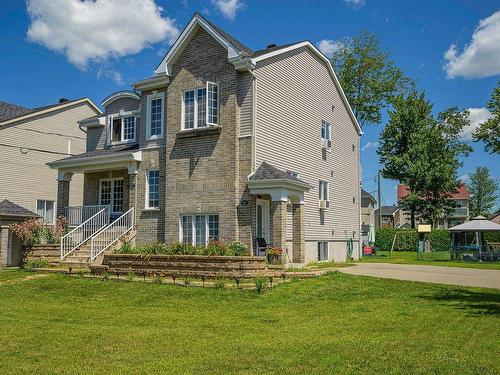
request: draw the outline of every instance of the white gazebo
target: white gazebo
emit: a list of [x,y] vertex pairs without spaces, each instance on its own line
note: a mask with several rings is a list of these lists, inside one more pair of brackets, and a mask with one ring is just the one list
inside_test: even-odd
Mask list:
[[[451,228],[448,230],[453,234],[452,241],[452,251],[456,254],[459,248],[464,252],[477,251],[479,252],[478,257],[481,261],[483,251],[484,253],[489,251],[484,240],[484,232],[500,232],[500,225],[489,220],[483,216],[478,216],[469,221]],[[461,233],[463,234],[463,246],[459,245],[457,235]],[[469,234],[469,240],[473,240],[469,244],[467,241],[467,234]],[[471,239],[471,233],[473,233],[473,237]]]

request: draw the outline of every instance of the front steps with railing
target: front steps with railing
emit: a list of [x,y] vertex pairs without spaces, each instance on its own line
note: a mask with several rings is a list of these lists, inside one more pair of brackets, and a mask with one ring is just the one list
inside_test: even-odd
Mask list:
[[111,223],[108,206],[100,209],[96,212],[74,228],[68,233],[61,237],[60,254],[60,259],[59,266],[70,268],[88,268],[90,264],[95,263],[99,264],[104,253],[111,251],[133,235],[134,221],[134,208],[130,209]]

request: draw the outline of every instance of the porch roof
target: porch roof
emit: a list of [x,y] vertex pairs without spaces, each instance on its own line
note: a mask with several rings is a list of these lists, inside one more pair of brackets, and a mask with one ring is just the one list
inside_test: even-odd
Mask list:
[[105,169],[130,168],[131,164],[135,164],[142,160],[142,153],[139,149],[139,145],[135,144],[133,145],[128,145],[116,146],[106,149],[95,150],[47,163],[50,168],[61,170],[67,172],[82,172],[94,170]]
[[311,185],[301,180],[287,171],[283,171],[264,161],[259,167],[248,179],[248,185],[251,194],[266,194],[270,195],[273,201],[284,201],[290,198],[303,202],[304,196],[304,192],[310,190]]

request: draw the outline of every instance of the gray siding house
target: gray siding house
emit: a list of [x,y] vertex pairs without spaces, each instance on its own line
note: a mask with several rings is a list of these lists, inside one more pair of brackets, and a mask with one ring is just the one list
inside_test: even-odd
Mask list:
[[126,217],[129,228],[109,237],[109,243],[126,230],[134,229],[136,244],[155,242],[205,244],[214,238],[226,242],[241,240],[257,255],[264,255],[265,246],[286,248],[285,261],[293,263],[328,260],[341,261],[359,256],[360,226],[360,177],[359,140],[362,133],[328,59],[309,41],[253,51],[201,16],[196,13],[155,71],[155,76],[133,84],[133,91],[123,91],[111,95],[103,101],[105,113],[82,120],[79,125],[87,130],[87,152],[47,164],[58,171],[58,208],[69,206],[69,190],[75,175],[84,174],[83,205],[87,207],[109,207],[110,217],[123,224]]

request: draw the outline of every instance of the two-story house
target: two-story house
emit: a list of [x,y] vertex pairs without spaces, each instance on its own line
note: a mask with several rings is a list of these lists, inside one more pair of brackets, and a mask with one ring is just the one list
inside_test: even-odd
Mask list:
[[48,164],[58,170],[59,187],[58,191],[59,207],[67,206],[72,175],[84,174],[84,206],[110,206],[111,215],[134,226],[136,242],[140,244],[153,242],[205,244],[213,239],[229,242],[235,240],[243,241],[255,255],[263,255],[262,243],[287,249],[287,262],[301,263],[317,260],[344,261],[347,256],[358,257],[360,234],[360,179],[359,138],[362,133],[328,59],[312,44],[307,41],[253,51],[199,14],[195,14],[156,69],[154,76],[133,84],[133,91],[116,92],[103,101],[104,113],[79,122],[87,132],[87,149],[85,153]]
[[[449,215],[440,219],[438,223],[438,228],[449,228],[463,223],[469,220],[469,204],[470,194],[466,185],[462,183],[455,192],[448,198],[455,203],[455,207]],[[403,199],[409,194],[409,190],[407,186],[400,183],[397,187],[397,198],[398,202]],[[401,219],[401,224],[410,224],[409,214],[410,213],[402,212]]]

